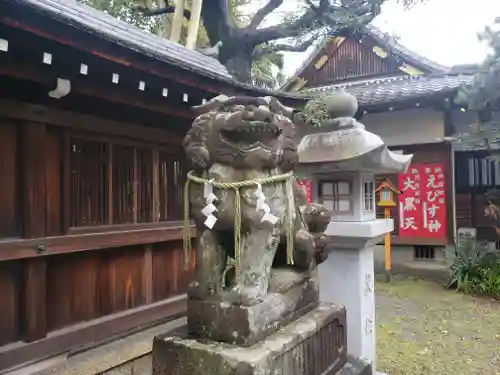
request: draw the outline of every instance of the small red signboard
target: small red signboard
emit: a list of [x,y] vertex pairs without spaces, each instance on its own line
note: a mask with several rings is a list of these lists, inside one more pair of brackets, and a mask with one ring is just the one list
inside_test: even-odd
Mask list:
[[446,238],[446,201],[444,168],[442,164],[412,164],[406,174],[398,174],[398,187],[401,192],[399,196],[399,220],[400,224],[399,233],[400,238],[401,237]]
[[298,180],[298,184],[300,185],[303,190],[306,197],[308,203],[312,203],[313,199],[312,188],[312,180]]

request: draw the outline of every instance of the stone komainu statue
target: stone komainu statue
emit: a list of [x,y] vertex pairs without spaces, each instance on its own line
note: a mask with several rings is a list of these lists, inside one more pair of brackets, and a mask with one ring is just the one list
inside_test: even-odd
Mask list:
[[193,170],[189,173],[185,199],[189,199],[191,214],[197,229],[195,280],[191,283],[188,293],[190,299],[219,299],[230,304],[250,306],[263,302],[268,294],[271,282],[280,282],[272,279],[275,268],[291,268],[305,277],[323,258],[324,239],[322,235],[329,221],[326,208],[318,204],[307,204],[305,197],[293,174],[298,158],[296,136],[297,127],[291,120],[292,110],[270,97],[231,97],[219,96],[204,104],[195,108],[198,114],[184,140],[184,147]]

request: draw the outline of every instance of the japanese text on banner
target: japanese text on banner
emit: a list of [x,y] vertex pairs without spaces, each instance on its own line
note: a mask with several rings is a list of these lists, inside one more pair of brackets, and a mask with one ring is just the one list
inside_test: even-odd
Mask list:
[[401,193],[399,197],[399,212],[400,228],[399,235],[403,237],[406,236],[421,236],[421,231],[423,226],[421,194],[421,176],[419,168],[415,166],[411,166],[407,173],[398,175],[398,186]]
[[444,169],[441,164],[416,164],[409,167],[408,173],[398,175],[398,186],[401,193],[399,197],[399,217],[400,223],[399,236],[406,237],[445,238],[446,234],[445,184]]
[[442,165],[428,165],[424,167],[425,185],[424,189],[425,193],[423,204],[423,223],[424,227],[427,231],[426,237],[439,238],[446,238],[446,216],[445,193],[445,179],[444,170]]

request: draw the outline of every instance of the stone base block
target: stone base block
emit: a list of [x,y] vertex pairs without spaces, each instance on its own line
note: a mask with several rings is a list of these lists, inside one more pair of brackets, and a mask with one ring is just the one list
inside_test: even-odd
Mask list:
[[[219,301],[189,299],[187,308],[189,335],[194,338],[202,338],[244,346],[251,346],[301,316],[316,308],[319,303],[319,292],[317,280],[313,278],[297,282],[292,279],[293,273],[280,272],[280,282],[287,281],[287,276],[291,279],[286,286],[286,292],[273,292],[268,295],[264,302],[253,306],[244,306],[232,305]],[[272,285],[271,290],[280,289]]]
[[299,318],[265,339],[250,347],[245,347],[212,341],[206,341],[186,338],[188,334],[171,337],[156,336],[153,346],[153,375],[286,375],[290,374],[299,375],[337,375],[347,363],[347,350],[346,313],[344,308],[339,308],[329,304],[320,304],[317,308]]

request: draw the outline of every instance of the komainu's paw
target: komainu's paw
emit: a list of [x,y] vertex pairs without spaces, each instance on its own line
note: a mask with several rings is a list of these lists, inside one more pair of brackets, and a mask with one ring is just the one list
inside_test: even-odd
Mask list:
[[237,305],[248,306],[252,306],[263,302],[267,293],[260,290],[256,287],[247,287],[235,286],[229,293],[230,303]]
[[215,290],[209,286],[207,285],[203,285],[199,282],[198,281],[194,281],[189,284],[187,291],[188,298],[193,299],[205,299],[209,297],[211,297],[215,294]]

